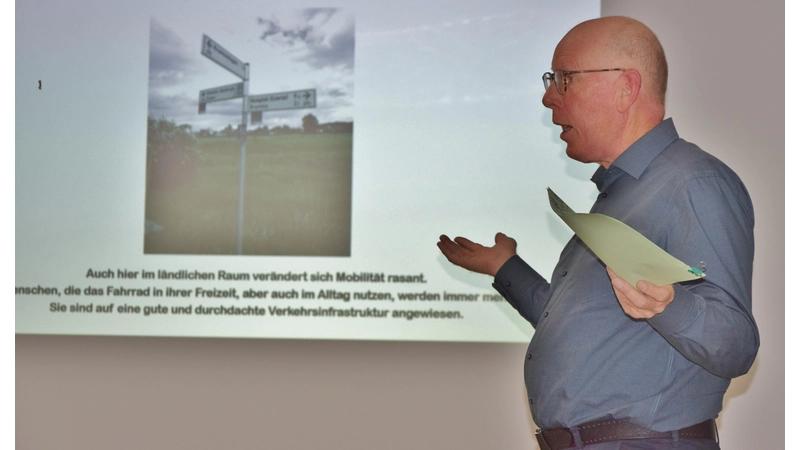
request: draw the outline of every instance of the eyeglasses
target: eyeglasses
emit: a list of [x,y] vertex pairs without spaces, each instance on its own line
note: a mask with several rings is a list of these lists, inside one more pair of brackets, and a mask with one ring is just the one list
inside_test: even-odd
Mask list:
[[609,69],[582,70],[572,71],[553,70],[555,72],[545,72],[542,77],[544,85],[546,91],[552,83],[554,83],[559,94],[564,95],[567,90],[567,77],[573,74],[618,71],[628,70],[623,68],[613,68]]

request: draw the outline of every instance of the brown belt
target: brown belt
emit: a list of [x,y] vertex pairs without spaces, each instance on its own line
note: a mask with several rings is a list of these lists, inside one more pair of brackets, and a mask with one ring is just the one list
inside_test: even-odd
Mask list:
[[[603,420],[599,421],[586,423],[577,427],[583,445],[595,444],[605,442],[630,439],[659,438],[672,438],[674,432],[659,432],[639,427],[626,420]],[[536,437],[541,450],[560,450],[577,445],[569,428],[559,428],[547,430],[536,429]],[[678,438],[703,439],[717,440],[716,424],[713,418],[703,422],[677,431]]]

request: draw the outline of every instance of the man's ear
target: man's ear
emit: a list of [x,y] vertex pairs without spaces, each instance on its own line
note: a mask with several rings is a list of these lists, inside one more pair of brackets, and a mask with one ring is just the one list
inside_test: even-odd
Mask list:
[[640,73],[635,69],[629,69],[624,71],[619,79],[619,83],[617,91],[616,105],[619,113],[626,113],[637,100],[642,88],[642,78]]

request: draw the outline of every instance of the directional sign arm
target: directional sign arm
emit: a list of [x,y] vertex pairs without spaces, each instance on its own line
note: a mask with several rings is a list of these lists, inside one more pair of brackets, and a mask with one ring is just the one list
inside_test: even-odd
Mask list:
[[201,53],[235,75],[245,80],[247,79],[247,71],[243,62],[212,39],[203,33],[202,42]]
[[242,98],[244,89],[243,82],[201,90],[199,94],[199,101],[202,103],[206,103],[227,100],[237,98]]
[[252,95],[248,97],[248,104],[249,111],[267,111],[312,108],[316,107],[316,89],[305,89],[303,90],[291,91],[257,95]]

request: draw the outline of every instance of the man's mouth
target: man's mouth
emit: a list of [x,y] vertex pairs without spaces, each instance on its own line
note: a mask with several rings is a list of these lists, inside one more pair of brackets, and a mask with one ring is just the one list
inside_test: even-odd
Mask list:
[[566,132],[572,129],[572,126],[565,125],[561,125],[562,129],[562,132]]

